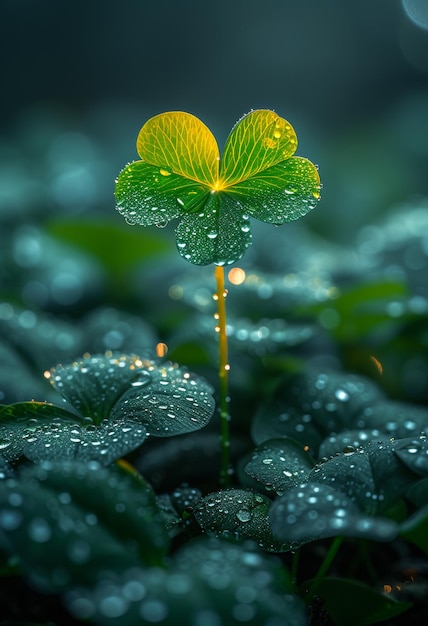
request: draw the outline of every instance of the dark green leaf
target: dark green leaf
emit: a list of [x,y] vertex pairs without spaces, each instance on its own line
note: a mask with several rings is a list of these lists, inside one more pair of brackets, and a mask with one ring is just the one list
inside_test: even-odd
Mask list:
[[355,422],[366,410],[384,396],[375,383],[362,376],[342,373],[325,369],[308,368],[305,372],[289,375],[282,380],[271,403],[257,414],[252,425],[252,433],[256,443],[275,437],[286,436],[296,439],[315,452],[323,439],[332,432],[339,432]]
[[402,462],[412,471],[416,474],[425,477],[428,475],[428,440],[425,434],[420,436],[420,437],[412,439],[407,438],[397,442],[395,449],[395,453]]
[[49,426],[58,419],[66,427],[78,427],[81,420],[79,417],[67,410],[49,403],[39,402],[24,402],[10,405],[0,405],[0,451],[4,458],[8,460],[14,460],[26,453],[27,447],[38,439],[34,439],[35,431],[44,426]]
[[395,537],[398,531],[398,526],[395,522],[382,518],[370,517],[362,513],[354,502],[340,491],[327,484],[305,483],[301,485],[293,487],[273,503],[270,512],[271,524],[274,535],[281,541],[288,542],[295,542],[299,545],[322,538],[340,536],[363,537],[379,541],[389,541]]
[[284,492],[288,488],[304,481],[313,467],[314,463],[301,444],[289,438],[284,437],[269,440],[257,447],[253,453],[251,459],[245,467],[245,472],[250,476],[263,484],[267,490],[274,490],[279,494]]
[[148,385],[151,380],[151,369],[155,368],[155,363],[148,359],[142,359],[134,355],[118,355],[107,354],[101,355],[87,356],[69,365],[58,365],[48,373],[50,381],[63,397],[73,405],[83,417],[89,416],[94,420],[95,424],[99,424],[103,418],[108,418],[112,408],[121,396],[132,386],[142,387]]
[[338,453],[350,452],[370,442],[390,441],[390,436],[376,429],[367,429],[351,430],[344,430],[336,434],[337,433],[332,434],[325,439],[320,446],[319,451],[319,456],[321,459],[325,459]]
[[411,484],[415,481],[415,477],[397,457],[396,450],[404,447],[406,441],[409,445],[411,440],[369,442],[363,447],[356,449],[351,449],[315,467],[309,476],[308,480],[330,485],[341,491],[349,498],[358,505],[359,509],[365,513],[372,514],[383,512],[402,497]]
[[428,430],[428,409],[424,407],[396,401],[388,401],[384,400],[376,403],[367,409],[358,421],[358,425],[369,428],[377,429],[397,439],[418,435]]
[[157,504],[162,521],[162,522],[170,537],[174,537],[184,531],[184,523],[182,517],[179,516],[177,511],[173,504],[169,494],[162,494],[157,497]]
[[270,528],[268,512],[270,501],[266,496],[242,489],[225,489],[208,495],[200,500],[194,509],[194,516],[205,532],[212,533],[218,537],[236,539],[251,539],[267,550],[279,552],[289,550],[291,545],[286,545],[282,542],[275,541]]
[[6,459],[13,460],[23,455],[32,461],[74,459],[85,461],[92,460],[107,465],[125,455],[142,444],[146,437],[145,425],[126,417],[110,419],[104,419],[95,425],[90,417],[84,419],[64,409],[50,404],[31,402],[0,407],[0,431],[4,448],[3,453]]
[[134,568],[100,585],[94,590],[79,588],[67,594],[66,603],[71,613],[81,619],[89,619],[99,624],[116,626],[131,626],[156,623],[166,626],[176,626],[180,624],[240,626],[244,623],[253,626],[263,624],[275,626],[307,626],[306,608],[301,600],[287,592],[288,578],[284,569],[278,560],[263,554],[252,545],[239,545],[213,539],[202,538],[190,543],[176,554],[169,571]]
[[43,591],[58,591],[76,584],[93,585],[109,572],[121,571],[142,563],[160,565],[169,543],[150,485],[120,468],[103,468],[98,463],[86,464],[65,462],[60,464],[48,462],[25,470],[22,477],[0,482],[0,535],[10,553],[19,556],[23,572],[36,587]]
[[128,392],[123,395],[114,407],[111,413],[111,419],[130,419],[145,424],[150,435],[161,437],[167,437],[198,430],[207,424],[213,415],[215,406],[211,386],[201,378],[189,373],[185,368],[180,368],[174,364],[167,363],[150,369],[150,384],[134,384]]

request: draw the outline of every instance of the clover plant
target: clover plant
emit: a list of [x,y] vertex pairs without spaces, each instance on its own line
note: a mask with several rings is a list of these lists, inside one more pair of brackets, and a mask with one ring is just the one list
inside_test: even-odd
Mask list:
[[[162,268],[144,266],[145,316],[141,320],[138,288],[115,290],[127,263],[99,241],[92,253],[116,280],[105,306],[93,301],[93,282],[89,286],[87,311],[81,300],[66,319],[55,310],[32,310],[17,294],[0,302],[0,623],[17,626],[127,626],[158,624],[162,626],[353,626],[413,623],[426,614],[426,560],[428,553],[428,398],[425,385],[428,306],[424,271],[419,273],[428,219],[417,212],[418,232],[389,224],[375,246],[359,244],[368,256],[326,244],[320,257],[313,251],[322,244],[305,231],[288,239],[286,231],[271,229],[271,239],[248,273],[235,265],[251,245],[251,218],[278,225],[302,217],[317,204],[321,188],[318,170],[309,160],[294,156],[298,141],[291,125],[272,111],[257,110],[243,117],[232,129],[221,156],[213,135],[201,121],[188,113],[170,112],[149,119],[137,137],[138,160],[126,166],[117,179],[116,206],[128,223],[161,227],[174,220],[178,253],[189,262],[185,276],[175,254]],[[76,242],[89,254],[96,226],[75,220],[68,224],[49,223],[43,236],[32,231],[7,235],[21,255],[49,240]],[[125,227],[103,224],[99,231],[114,239],[130,263],[165,251],[168,231],[155,231],[154,239]],[[220,363],[217,394],[221,444],[219,448],[211,370],[214,358]],[[226,287],[234,270],[242,279],[230,301],[226,324]],[[233,399],[233,429],[229,432],[229,394]],[[234,376],[229,377],[229,349],[234,351]],[[395,271],[412,259],[408,275]],[[214,265],[215,294],[207,283]],[[5,252],[5,269],[14,266]],[[157,284],[165,285],[166,303]]]
[[297,137],[291,124],[271,110],[255,110],[246,115],[237,122],[228,137],[221,158],[217,143],[210,130],[197,118],[190,114],[176,111],[157,115],[146,122],[140,131],[137,140],[137,150],[141,159],[127,165],[118,177],[116,188],[117,209],[130,224],[165,226],[171,220],[179,219],[175,230],[178,252],[189,262],[198,265],[215,264],[216,291],[214,298],[218,304],[216,329],[219,334],[219,373],[222,456],[221,478],[223,484],[229,483],[228,384],[229,365],[226,326],[224,267],[241,259],[252,240],[250,217],[277,225],[300,218],[315,206],[320,197],[320,181],[317,169],[308,159],[294,156],[297,146]]

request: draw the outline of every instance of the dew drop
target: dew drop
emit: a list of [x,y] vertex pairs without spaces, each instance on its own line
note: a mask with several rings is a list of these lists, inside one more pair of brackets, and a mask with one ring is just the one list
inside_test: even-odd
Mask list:
[[251,521],[252,517],[252,515],[250,511],[246,510],[239,510],[236,514],[237,519],[243,523]]
[[338,400],[342,402],[346,402],[349,398],[349,393],[344,390],[340,389],[335,392],[335,396]]

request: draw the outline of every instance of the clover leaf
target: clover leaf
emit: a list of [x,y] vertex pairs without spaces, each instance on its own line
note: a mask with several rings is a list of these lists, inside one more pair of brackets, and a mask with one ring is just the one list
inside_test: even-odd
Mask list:
[[277,225],[300,218],[315,206],[320,196],[320,182],[317,168],[307,159],[294,156],[297,145],[297,138],[293,128],[286,120],[269,110],[254,110],[238,121],[227,139],[221,160],[217,142],[209,129],[194,115],[177,111],[160,114],[148,120],[141,129],[137,141],[137,151],[142,159],[128,164],[119,175],[116,188],[117,209],[130,224],[165,226],[171,220],[180,219],[175,231],[178,250],[185,259],[196,265],[228,265],[240,259],[252,241],[250,217]]
[[169,547],[169,538],[163,525],[152,488],[140,477],[135,476],[119,466],[103,467],[96,462],[62,461],[57,462],[45,461],[38,465],[24,468],[13,478],[0,482],[0,529],[5,551],[18,555],[23,575],[37,588],[53,594],[75,584],[92,584],[112,567],[119,569],[143,564],[160,566]]
[[353,499],[331,485],[307,482],[292,487],[289,491],[275,500],[270,509],[270,520],[272,530],[278,541],[289,542],[296,542],[296,547],[315,540],[339,535],[372,539],[378,541],[388,541],[395,538],[399,530],[398,524],[387,518],[370,516],[361,511]]
[[197,521],[205,533],[232,540],[249,539],[256,542],[267,551],[282,552],[289,550],[292,546],[276,540],[271,531],[269,520],[269,506],[271,502],[266,496],[246,489],[230,488],[208,494],[197,503],[194,508],[194,514]]
[[65,596],[65,602],[71,614],[80,620],[88,620],[92,623],[113,626],[129,626],[155,624],[174,626],[181,624],[196,626],[240,626],[244,624],[251,626],[304,626],[308,624],[307,612],[303,601],[289,591],[291,587],[288,573],[279,559],[263,554],[252,541],[239,544],[210,537],[202,536],[178,549],[172,556],[169,569],[161,568],[133,567],[132,562],[127,569],[112,564],[110,571],[103,570],[104,578],[91,587],[81,584],[71,589]]
[[164,363],[132,355],[115,355],[108,353],[104,355],[89,355],[69,365],[60,365],[45,374],[67,403],[66,407],[59,407],[49,403],[29,402],[0,406],[0,450],[5,460],[15,460],[23,455],[35,462],[46,460],[78,459],[84,461],[95,460],[106,466],[140,446],[148,435],[166,437],[193,431],[203,427],[210,419],[214,411],[214,401],[211,387],[203,380],[172,363]]

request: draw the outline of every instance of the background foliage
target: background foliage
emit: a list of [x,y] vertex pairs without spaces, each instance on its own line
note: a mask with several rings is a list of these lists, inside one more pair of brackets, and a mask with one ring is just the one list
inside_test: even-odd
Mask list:
[[[428,355],[428,291],[427,84],[428,32],[408,18],[409,1],[316,2],[163,2],[161,7],[141,0],[37,3],[21,0],[1,3],[0,40],[4,91],[0,129],[0,404],[62,400],[43,373],[91,354],[115,353],[144,356],[159,343],[167,343],[168,357],[206,379],[202,392],[216,387],[212,268],[193,268],[176,254],[172,229],[128,227],[114,210],[114,178],[126,162],[136,157],[135,136],[145,120],[161,111],[182,109],[199,116],[222,143],[236,119],[252,108],[273,108],[293,124],[300,140],[298,152],[318,163],[324,185],[322,203],[300,223],[277,228],[257,223],[252,247],[227,279],[233,427],[232,454],[236,469],[232,490],[218,491],[217,418],[200,431],[169,438],[145,438],[145,430],[132,431],[142,448],[113,446],[107,466],[49,457],[43,447],[59,434],[55,424],[42,425],[40,444],[32,446],[36,466],[22,456],[39,420],[55,417],[39,405],[0,409],[0,423],[8,429],[13,415],[23,443],[7,452],[11,437],[1,439],[0,591],[5,623],[136,623],[175,623],[182,610],[199,624],[278,623],[289,614],[290,624],[327,623],[326,609],[335,624],[414,623],[426,614],[427,447]],[[345,537],[326,578],[317,579],[317,572],[338,536]],[[82,418],[69,403],[57,410],[69,420],[61,435],[71,435]],[[97,417],[98,400],[83,375],[73,400],[89,397]],[[112,464],[116,455],[132,449],[128,457],[145,478]],[[126,413],[116,427],[130,427]],[[114,431],[104,423],[103,437]],[[292,554],[300,546],[300,564]]]

